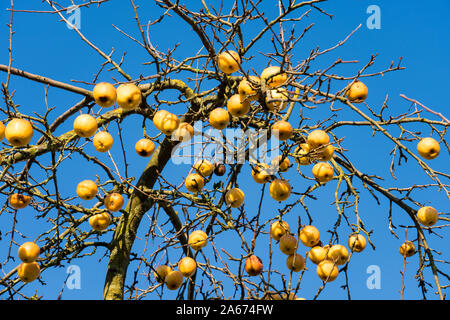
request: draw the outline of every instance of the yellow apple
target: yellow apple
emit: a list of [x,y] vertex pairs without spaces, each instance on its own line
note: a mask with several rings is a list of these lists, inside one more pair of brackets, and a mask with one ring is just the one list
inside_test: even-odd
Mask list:
[[260,76],[261,80],[265,81],[267,86],[270,87],[277,87],[283,85],[287,80],[287,74],[284,72],[282,72],[280,67],[276,66],[270,66],[265,69],[262,72]]
[[263,269],[263,265],[262,261],[259,257],[255,255],[252,255],[248,257],[245,262],[245,269],[249,276],[255,276],[260,275]]
[[348,261],[349,255],[347,248],[345,246],[338,244],[334,245],[332,245],[329,249],[327,255],[327,259],[333,261],[338,265],[342,265],[346,263]]
[[298,241],[295,237],[288,233],[287,233],[282,236],[281,237],[279,241],[279,248],[281,252],[287,255],[291,255],[295,253],[297,249],[298,245]]
[[276,221],[272,223],[270,229],[270,233],[273,239],[277,241],[284,235],[290,233],[290,228],[288,223],[284,221]]
[[104,131],[99,131],[101,132],[96,133],[93,138],[93,144],[96,150],[100,152],[106,152],[110,150],[113,144],[113,137],[108,132]]
[[183,275],[184,277],[188,277],[192,276],[195,272],[197,267],[196,261],[193,258],[189,257],[183,257],[178,263],[178,267],[180,271]]
[[268,90],[268,92],[265,99],[267,109],[271,110],[269,111],[274,111],[279,112],[285,109],[286,108],[289,97],[289,95],[286,89],[281,87],[282,88],[279,88]]
[[308,253],[308,257],[314,264],[318,264],[322,261],[326,259],[327,253],[327,249],[321,246],[315,246],[311,248]]
[[269,169],[271,167],[267,164],[263,163],[259,163],[253,167],[252,170],[252,176],[255,182],[262,184],[266,183],[270,181],[272,176]]
[[205,183],[203,178],[200,174],[196,173],[192,173],[188,175],[185,180],[185,186],[188,191],[193,192],[193,193],[198,192],[203,188]]
[[233,208],[237,208],[241,206],[244,202],[245,195],[243,191],[241,189],[237,188],[233,188],[228,191],[225,196],[225,201],[227,205]]
[[312,170],[313,175],[316,180],[321,183],[325,183],[330,181],[333,179],[334,173],[333,167],[328,163],[326,162],[320,162],[315,164]]
[[362,82],[357,80],[351,85],[346,94],[348,99],[352,102],[355,103],[362,103],[367,98],[368,94],[368,89],[366,85]]
[[218,130],[220,130],[225,129],[228,125],[230,118],[228,111],[222,108],[216,108],[210,112],[209,118],[209,122],[212,127]]
[[31,200],[31,196],[29,196],[17,193],[13,193],[15,194],[10,195],[9,199],[9,203],[11,206],[12,207],[16,209],[22,209],[29,205],[29,204]]
[[295,149],[294,154],[296,155],[295,159],[298,164],[301,165],[308,165],[312,163],[312,159],[310,155],[308,155],[310,151],[310,146],[306,143],[302,143]]
[[436,209],[430,206],[424,206],[426,207],[421,207],[417,212],[417,218],[420,223],[425,226],[430,226],[435,225],[439,218],[439,215]]
[[278,121],[272,125],[272,133],[274,137],[275,137],[281,141],[285,141],[292,137],[293,133],[293,128],[290,124],[290,123],[284,120],[280,120]]
[[31,282],[35,280],[39,277],[40,273],[40,268],[37,262],[32,262],[30,263],[21,263],[19,266],[17,271],[19,279],[24,282],[27,283]]
[[366,246],[366,242],[367,244],[365,237],[361,234],[356,234],[354,233],[349,236],[348,242],[348,246],[352,251],[356,252],[360,252],[364,250]]
[[79,197],[84,200],[89,200],[93,199],[96,195],[98,190],[96,183],[91,180],[83,180],[77,185],[76,192]]
[[235,72],[239,70],[240,62],[241,64],[241,59],[239,55],[236,51],[230,50],[226,50],[218,55],[217,58],[217,62],[219,70],[226,74],[230,74]]
[[0,141],[4,139],[5,137],[5,124],[4,126],[3,122],[0,121]]
[[78,116],[77,116],[73,124],[73,128],[76,134],[81,137],[88,138],[93,136],[97,130],[98,126],[97,124],[97,120],[92,116],[88,114],[82,114]]
[[7,125],[4,132],[6,138],[11,145],[15,147],[21,147],[25,146],[29,144],[32,138],[33,134],[33,128],[31,124],[28,120],[19,118],[15,118],[10,121]]
[[102,213],[96,214],[90,217],[89,219],[89,223],[94,230],[97,231],[102,231],[106,229],[111,223],[112,219],[110,215],[106,211]]
[[93,96],[96,103],[100,106],[106,108],[108,108],[114,105],[116,101],[117,95],[116,89],[115,88],[112,84],[105,82],[101,82],[96,85],[95,86],[93,90]]
[[317,274],[322,281],[331,282],[335,280],[338,277],[339,271],[337,267],[334,263],[333,261],[327,260],[323,260],[317,265],[317,269],[316,270]]
[[328,146],[319,149],[319,151],[315,156],[316,159],[323,162],[329,161],[333,156],[334,152],[334,148],[332,145],[328,145]]
[[194,129],[191,124],[190,124],[186,122],[182,122],[177,129],[173,132],[172,137],[173,140],[182,142],[186,142],[190,140],[191,140],[194,135]]
[[152,140],[145,138],[141,138],[143,139],[138,140],[135,145],[135,150],[138,155],[144,157],[148,157],[152,155],[155,149],[155,146]]
[[104,200],[104,204],[107,209],[112,212],[116,212],[120,210],[123,206],[124,204],[124,200],[123,196],[120,193],[114,192],[107,195]]
[[276,179],[271,182],[271,183],[269,187],[269,191],[270,195],[274,200],[279,201],[284,201],[288,199],[291,193],[291,187],[290,183],[286,180],[280,179]]
[[157,282],[162,283],[164,282],[167,275],[169,273],[172,271],[173,271],[171,267],[167,265],[161,265],[157,267],[154,272],[154,276]]
[[242,100],[240,95],[238,94],[234,94],[228,99],[227,104],[227,109],[228,111],[232,116],[239,117],[246,115],[250,110],[251,105],[249,100],[245,99]]
[[305,265],[305,261],[303,257],[303,256],[300,255],[295,253],[296,254],[289,255],[286,262],[288,268],[293,271],[296,272],[298,272],[304,269]]
[[204,231],[200,230],[195,230],[190,234],[188,239],[188,243],[193,250],[197,251],[203,248],[207,245],[208,241],[208,237],[206,233]]
[[216,163],[215,165],[214,174],[218,176],[223,176],[226,172],[226,168],[224,164],[220,163]]
[[300,232],[300,240],[302,244],[308,247],[313,247],[317,245],[320,239],[320,234],[317,228],[311,225],[307,225],[302,228]]
[[131,83],[121,84],[117,89],[117,96],[116,100],[118,105],[123,109],[128,110],[134,109],[140,105],[142,100],[142,95],[140,90],[135,84]]
[[38,257],[40,253],[40,249],[38,245],[36,243],[32,242],[25,242],[19,247],[18,251],[18,255],[21,261],[26,263],[30,263],[35,261]]
[[291,164],[287,156],[286,155],[283,159],[283,155],[279,155],[279,156],[273,159],[272,162],[272,167],[277,168],[279,172],[287,172],[291,165]]
[[436,158],[440,153],[440,147],[438,142],[434,139],[430,137],[426,137],[426,138],[421,139],[417,145],[417,150],[420,155],[424,158],[428,160],[431,160]]

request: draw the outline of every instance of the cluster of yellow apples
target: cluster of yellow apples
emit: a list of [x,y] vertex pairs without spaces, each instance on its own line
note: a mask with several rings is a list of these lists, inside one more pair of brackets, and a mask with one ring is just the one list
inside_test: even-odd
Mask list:
[[167,135],[172,135],[172,133],[176,130],[177,130],[180,125],[180,121],[178,117],[174,114],[166,110],[163,110],[163,109],[156,112],[153,117],[153,121],[154,125],[158,130]]
[[[6,126],[0,120],[0,140],[2,140],[6,137],[7,141],[14,147],[24,147],[28,145],[32,139],[34,130],[31,122],[25,119],[21,118],[14,118],[10,120]],[[31,196],[26,195],[19,193],[14,193],[9,196],[8,202],[12,208],[16,209],[22,209],[28,206],[31,201]]]
[[[117,89],[112,84],[105,82],[101,82],[96,85],[93,90],[93,96],[96,103],[103,108],[108,108],[113,106],[116,102],[119,107],[125,110],[131,110],[136,108],[142,103],[142,95],[139,87],[132,83],[120,84]],[[75,120],[73,126],[74,131],[79,137],[89,138],[93,136],[93,144],[96,150],[100,152],[106,152],[110,150],[113,144],[114,140],[111,134],[106,131],[101,131],[97,132],[98,126],[97,121],[92,115],[86,114],[80,114]],[[151,155],[155,148],[153,142],[149,139],[141,139],[136,143],[135,148],[136,152],[143,157],[147,157]]]
[[113,137],[109,132],[105,131],[101,131],[97,132],[98,128],[98,124],[96,118],[89,114],[81,114],[76,117],[73,123],[73,129],[76,134],[80,137],[85,138],[89,138],[93,137],[92,141],[95,149],[99,152],[103,153],[107,152],[112,148],[114,141]]
[[[228,109],[216,108],[210,113],[209,120],[211,127],[221,130],[228,126],[230,116],[241,117],[247,114],[251,108],[250,102],[261,99],[261,84],[267,88],[265,102],[266,109],[277,112],[282,110],[286,107],[289,97],[287,90],[283,86],[287,80],[287,74],[275,65],[264,69],[259,77],[255,76],[244,77],[239,84],[237,92],[229,98],[226,105]],[[300,155],[307,155],[297,160],[302,164],[310,164],[313,159],[321,160],[313,167],[313,175],[320,182],[329,182],[333,177],[334,171],[330,164],[326,163],[333,156],[334,148],[330,143],[328,135],[323,130],[315,130],[309,135],[307,143],[301,145],[297,150]],[[291,191],[291,186],[287,180],[281,179],[274,179],[267,164],[261,163],[252,168],[252,177],[258,183],[266,183],[272,180],[269,190],[271,197],[278,201],[283,201],[289,198]],[[217,60],[218,68],[227,75],[239,70],[241,62],[239,54],[231,50],[226,50],[218,55]],[[271,127],[272,135],[281,141],[285,141],[291,138],[294,132],[293,128],[287,120],[278,120]],[[353,84],[348,92],[348,97],[355,101],[365,99],[359,87],[366,88],[363,83],[358,81]],[[288,157],[278,158],[280,171],[287,170],[290,166]]]
[[[229,97],[225,108],[216,108],[210,112],[209,122],[212,127],[219,130],[225,129],[229,124],[230,116],[241,118],[250,112],[252,100],[263,102],[264,109],[277,113],[285,109],[289,98],[288,92],[283,86],[287,81],[287,74],[276,66],[271,66],[263,70],[260,76],[244,77],[239,84],[237,92]],[[349,256],[347,248],[340,244],[321,246],[319,231],[312,225],[302,227],[299,237],[302,244],[310,249],[307,256],[317,267],[317,275],[324,281],[335,281],[339,272],[337,266],[345,264]],[[333,167],[327,162],[333,157],[334,149],[326,132],[322,130],[313,130],[308,136],[305,143],[300,144],[295,151],[297,164],[304,165],[315,163],[312,169],[313,176],[319,183],[326,183],[332,180],[334,175]],[[111,83],[101,82],[94,87],[93,96],[96,103],[103,108],[112,107],[115,103],[124,110],[136,109],[142,102],[142,95],[139,87],[132,83],[120,84],[117,89]],[[273,239],[279,242],[279,250],[287,255],[286,266],[296,273],[305,268],[305,258],[297,253],[298,241],[291,233],[288,223],[280,220],[271,224],[270,233]],[[93,137],[93,145],[98,152],[108,152],[113,144],[113,137],[106,131],[98,131],[97,119],[88,114],[80,114],[74,121],[73,130],[80,137],[88,138]],[[180,141],[187,141],[193,137],[194,129],[189,123],[183,122],[174,114],[166,110],[158,110],[153,117],[153,122],[156,128],[166,135],[171,135]],[[262,184],[270,182],[269,192],[271,197],[278,201],[288,200],[292,189],[290,183],[286,179],[275,178],[270,166],[264,163],[258,163],[252,169],[252,176],[255,182]],[[166,265],[156,267],[155,276],[160,283],[164,282],[171,291],[180,287],[184,277],[189,277],[195,273],[197,264],[193,258],[185,257],[178,262],[178,271]],[[0,120],[0,140],[6,138],[13,147],[26,147],[33,137],[33,127],[30,121],[22,118],[14,118],[5,126]],[[22,262],[18,269],[19,278],[25,282],[31,282],[39,276],[40,268],[36,261],[41,250],[34,242],[26,242],[19,249],[19,256]],[[225,173],[224,164],[214,165],[206,160],[200,160],[193,167],[195,171],[185,179],[185,186],[189,192],[199,192],[205,185],[205,181],[214,173],[219,176]],[[218,68],[227,75],[239,70],[241,62],[238,52],[228,50],[218,55],[217,60]],[[430,136],[420,140],[417,146],[418,153],[426,160],[436,159],[440,152],[439,143]],[[345,94],[351,103],[363,103],[368,95],[367,86],[360,81],[354,81]],[[293,136],[294,130],[288,121],[280,120],[271,125],[272,135],[281,141],[286,141]],[[97,195],[98,189],[97,184],[91,180],[84,180],[77,185],[76,192],[82,200],[91,200]],[[433,226],[439,218],[437,210],[429,206],[418,209],[417,218],[423,226]],[[234,187],[226,192],[224,199],[227,205],[233,208],[239,208],[244,204],[245,194],[241,189]],[[112,218],[107,211],[89,217],[89,223],[94,230],[103,231],[111,224]],[[104,198],[104,207],[111,212],[117,212],[123,207],[124,199],[120,193],[112,192]],[[204,231],[196,230],[190,234],[188,242],[191,248],[196,251],[200,250],[208,244],[208,237]],[[154,154],[155,146],[152,140],[146,138],[138,140],[135,146],[136,153],[144,158]],[[263,269],[263,264],[260,258],[253,254],[246,259],[245,270],[251,276],[259,275]],[[16,209],[24,209],[30,202],[32,197],[18,193],[12,193],[9,198],[9,204]],[[366,246],[366,240],[362,234],[351,234],[348,239],[348,246],[355,252],[362,252]],[[292,166],[287,156],[281,155],[272,161],[272,167],[276,166],[279,172],[285,172]],[[407,258],[415,254],[415,247],[411,241],[407,241],[399,247],[400,253]],[[261,87],[266,87],[265,98],[261,96]]]
[[174,114],[166,110],[162,109],[156,112],[153,117],[153,121],[154,125],[158,130],[167,135],[172,137],[173,140],[186,142],[193,138],[194,130],[191,124],[187,122],[181,122],[179,118]]
[[[223,130],[228,126],[230,119],[230,115],[238,118],[246,115],[251,109],[251,102],[260,100],[261,96],[261,85],[267,86],[266,95],[263,104],[266,110],[278,112],[285,108],[288,100],[288,91],[281,86],[287,82],[287,74],[281,70],[279,66],[270,66],[263,70],[260,76],[252,76],[244,77],[240,82],[236,93],[232,94],[228,99],[226,105],[226,109],[218,107],[211,111],[209,117],[209,122],[212,127],[219,130]],[[227,50],[217,55],[217,63],[219,70],[226,74],[230,74],[239,70],[241,63],[241,59],[238,53],[232,50]],[[293,127],[286,121],[280,120],[273,125],[272,129],[280,140],[287,140],[293,134]]]
[[[334,147],[330,143],[329,135],[324,130],[314,130],[307,136],[307,142],[302,144],[295,150],[296,160],[300,165],[307,165],[311,164],[315,161],[319,161],[313,166],[312,173],[315,179],[321,183],[326,183],[334,178],[334,169],[328,162],[332,157],[334,153]],[[280,155],[272,160],[272,167],[265,163],[257,163],[252,169],[252,176],[255,182],[263,184],[271,181],[269,192],[272,198],[278,201],[284,201],[288,199],[291,193],[292,189],[288,180],[273,177],[274,172],[273,168],[278,168],[278,172],[286,172],[291,166],[290,162],[287,156]]]
[[[110,83],[104,82],[100,82],[93,88],[93,96],[96,104],[104,108],[108,108],[113,106],[117,102],[119,107],[125,110],[130,110],[134,109],[140,105],[142,100],[142,95],[140,89],[133,83],[120,84],[117,89]],[[96,134],[98,127],[97,120],[92,115],[86,114],[81,114],[74,120],[73,127],[74,132],[80,137],[89,138],[93,136],[93,144],[96,150],[100,152],[106,152],[110,150],[113,144],[113,137],[106,131],[100,131]]]
[[[194,193],[199,192],[203,189],[208,178],[214,173],[220,176],[224,174],[225,166],[222,164],[216,166],[207,160],[203,159],[196,162],[193,167],[195,172],[189,174],[185,180],[185,186],[187,190]],[[274,179],[269,186],[269,192],[272,198],[278,201],[285,201],[290,195],[291,191],[291,187],[288,181],[283,179]],[[227,191],[224,198],[227,205],[233,208],[238,208],[243,205],[245,198],[245,194],[241,189],[234,187]],[[263,163],[255,166],[252,171],[252,178],[258,183],[264,183],[269,182],[272,176],[269,166]],[[278,167],[282,169],[289,168],[290,163],[284,159]],[[280,157],[273,160],[279,161]],[[263,169],[260,169],[262,165]]]
[[[424,226],[429,227],[435,225],[439,219],[439,215],[438,211],[434,208],[430,206],[424,206],[419,209],[416,214],[417,221]],[[399,248],[400,254],[405,257],[410,257],[414,255],[416,251],[414,244],[410,241],[405,241]]]
[[201,191],[205,185],[205,179],[209,178],[215,170],[215,165],[206,159],[203,159],[198,161],[194,164],[193,168],[195,172],[189,174],[186,178],[184,183],[187,190],[194,193]]
[[[77,185],[76,192],[79,197],[84,200],[90,200],[94,198],[97,194],[98,190],[97,184],[91,180],[83,180]],[[89,223],[94,231],[103,231],[111,224],[112,220],[111,214],[107,212],[102,212],[92,215],[89,219]],[[124,204],[124,198],[120,193],[116,192],[111,192],[104,197],[103,203],[106,209],[111,212],[116,212],[121,210]]]
[[291,193],[292,189],[289,181],[281,178],[274,178],[274,168],[278,168],[278,171],[282,172],[286,172],[290,167],[290,163],[288,158],[281,155],[273,159],[271,167],[265,163],[258,163],[252,167],[252,177],[255,182],[260,184],[264,184],[270,182],[269,189],[269,193],[272,198],[277,201],[284,201],[288,199]]
[[295,159],[299,165],[306,166],[316,162],[312,169],[312,173],[317,182],[326,183],[332,180],[334,175],[334,168],[327,162],[333,157],[334,151],[334,147],[330,142],[329,135],[323,130],[317,129],[310,132],[307,137],[306,142],[299,145],[294,152],[296,155]]
[[19,247],[18,252],[19,259],[23,262],[19,266],[17,270],[18,276],[20,280],[26,283],[32,282],[38,278],[40,274],[40,266],[36,261],[40,254],[40,248],[36,243],[32,242],[25,242]]
[[[420,139],[417,145],[417,151],[421,157],[427,160],[432,160],[439,156],[440,152],[440,145],[433,137],[426,137]],[[426,206],[420,208],[417,212],[416,217],[420,224],[428,227],[436,224],[439,218],[439,215],[436,209],[430,206]],[[355,81],[350,87],[347,93],[347,97],[351,102],[360,103],[366,99],[368,92],[367,87],[360,81]],[[416,251],[414,244],[410,241],[405,241],[399,248],[400,254],[405,257],[410,257],[414,255]]]
[[176,290],[183,284],[184,278],[188,278],[192,276],[196,272],[197,266],[195,259],[188,257],[183,257],[177,264],[179,270],[174,270],[168,265],[161,265],[156,268],[154,272],[154,276],[157,282],[164,283],[169,290]]
[[[308,252],[307,256],[311,262],[317,265],[316,272],[320,279],[327,282],[333,281],[338,277],[339,271],[337,266],[345,264],[348,261],[349,253],[346,247],[340,244],[322,246],[320,240],[320,234],[317,228],[311,225],[306,225],[301,228],[299,238],[301,243],[305,246],[311,248]],[[278,242],[280,251],[288,256],[286,263],[288,268],[294,272],[298,272],[304,269],[306,261],[304,257],[297,253],[298,245],[298,239],[291,234],[289,224],[281,219],[272,223],[270,229],[271,237]],[[363,251],[366,246],[366,241],[363,235],[354,233],[349,236],[347,244],[352,251],[357,252]]]
[[102,82],[94,86],[93,92],[93,96],[96,103],[103,108],[107,108],[111,107],[116,103],[121,108],[125,110],[129,110],[137,108],[141,104],[142,100],[142,95],[140,90],[138,86],[133,83],[127,83],[121,84],[116,88],[111,84],[107,82]]
[[[197,264],[195,260],[191,257],[183,257],[177,264],[179,270],[174,270],[168,265],[161,265],[156,268],[154,272],[155,279],[160,283],[164,283],[169,290],[175,290],[179,288],[182,284],[185,278],[189,278],[196,272]],[[208,236],[204,231],[200,230],[195,230],[190,233],[188,240],[188,245],[196,252],[200,250],[206,246],[208,242]]]

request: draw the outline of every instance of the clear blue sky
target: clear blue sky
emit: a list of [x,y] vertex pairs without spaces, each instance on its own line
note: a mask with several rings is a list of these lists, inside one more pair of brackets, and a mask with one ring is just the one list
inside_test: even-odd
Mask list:
[[[347,0],[329,2],[318,5],[333,15],[333,19],[314,11],[295,28],[299,34],[309,24],[314,23],[314,27],[298,45],[292,63],[303,60],[313,47],[324,49],[342,40],[361,23],[360,28],[345,45],[315,62],[311,67],[321,69],[327,67],[339,57],[344,60],[359,60],[357,64],[342,66],[333,71],[345,76],[351,76],[370,59],[371,54],[378,54],[376,62],[369,70],[373,72],[386,69],[393,60],[396,64],[399,57],[403,57],[404,70],[365,80],[369,90],[368,104],[378,110],[388,95],[389,114],[396,115],[410,112],[410,104],[399,97],[402,93],[423,103],[436,111],[449,115],[447,93],[450,80],[449,2],[445,0],[434,1],[432,5],[422,1],[365,1]],[[91,82],[103,60],[55,15],[47,14],[17,13],[14,17],[13,66],[17,68],[65,82],[74,80]],[[354,255],[349,267],[351,295],[355,299],[399,299],[403,258],[397,253],[404,236],[404,229],[396,229],[400,239],[393,238],[388,229],[388,202],[383,199],[380,207],[358,182],[361,193],[360,212],[367,228],[373,229],[372,240],[377,249],[367,248],[363,253]],[[108,53],[114,48],[114,59],[119,62],[122,52],[127,51],[123,67],[134,79],[154,71],[141,63],[152,60],[145,51],[115,29],[112,25],[139,38],[130,2],[113,0],[99,7],[81,8],[81,31],[95,44]],[[345,154],[362,172],[384,176],[383,187],[406,186],[430,182],[412,159],[396,170],[397,180],[392,179],[388,171],[393,143],[378,133],[373,138],[368,127],[354,128],[343,128],[333,131],[338,137],[346,137],[342,145],[349,150]],[[151,42],[163,52],[177,44],[181,45],[174,53],[177,58],[195,55],[200,48],[200,41],[191,35],[189,25],[178,19],[167,19],[165,24],[151,27]],[[102,295],[107,260],[101,248],[95,255],[71,262],[81,267],[82,279],[80,290],[64,290],[63,299],[100,299]],[[319,200],[307,200],[307,204],[324,242],[328,242],[330,229],[337,218],[333,196],[336,185],[334,180],[314,194]],[[44,95],[45,86],[12,75],[10,87],[15,90],[14,101],[24,113],[41,113],[45,110]],[[75,181],[92,178],[97,169],[75,156],[72,161],[66,161],[60,169],[61,193],[66,197],[75,193]],[[133,116],[125,120],[123,126],[130,161],[129,176],[138,176],[148,160],[136,157],[133,150],[135,141],[142,136],[141,117]],[[35,281],[24,290],[29,294],[35,291],[46,299],[55,299],[64,283],[67,265],[42,274],[45,287]],[[33,219],[36,213],[31,207],[18,212],[18,230],[29,239],[33,239],[49,225],[46,221]],[[50,121],[80,100],[79,96],[62,90],[50,88],[47,102],[54,108]],[[246,165],[238,181],[247,196],[245,206],[247,213],[256,212],[259,199],[259,187],[250,177],[250,168]],[[427,202],[441,212],[448,212],[449,202],[444,193],[434,190],[413,193],[418,201]],[[9,2],[4,1],[1,19],[0,37],[1,41],[0,64],[7,64],[9,30],[5,25],[9,19]],[[414,276],[419,262],[415,255],[407,266],[405,299],[422,298]],[[310,263],[298,295],[311,300],[321,283],[315,274],[315,267]],[[260,72],[268,62],[260,53],[266,51],[270,45],[270,38],[261,40],[251,53],[255,58],[243,66]],[[6,232],[11,229],[12,217],[3,213],[0,217],[2,236],[0,243],[0,255],[2,263],[6,258],[10,237]],[[329,284],[319,297],[323,299],[346,299],[346,291],[339,287],[346,283],[342,274],[337,280]],[[443,253],[438,259],[449,260],[449,231],[440,233],[444,238],[429,237],[430,246]],[[366,26],[367,6],[377,4],[381,10],[381,30],[369,30]],[[381,290],[369,290],[366,285],[366,269],[371,265],[378,265],[381,271]],[[162,12],[149,1],[135,1],[141,6],[139,13],[143,22],[157,19]],[[165,171],[166,179],[179,185],[190,166],[169,164]],[[239,257],[242,252],[235,233],[230,239],[224,234],[215,239],[215,246],[227,248]],[[270,219],[284,206],[267,197],[263,203],[263,218]],[[295,191],[305,191],[310,182],[303,180],[292,170],[284,176],[290,180]],[[443,147],[441,156],[432,162],[432,167],[439,171],[448,171],[449,155]],[[394,205],[393,220],[395,225],[412,225],[407,215]],[[288,277],[284,255],[278,252],[273,242],[273,262]],[[46,4],[16,2],[15,9],[51,10]],[[308,112],[311,124],[329,113],[326,105]],[[306,213],[298,206],[286,219],[296,229],[299,214],[306,222]],[[256,254],[268,261],[267,237],[262,237],[256,248]],[[278,12],[272,1],[263,1],[260,10],[266,12],[268,20]],[[123,80],[115,73],[103,72],[99,80],[113,82],[112,78]],[[354,113],[343,110],[338,119],[362,120]],[[338,231],[342,239],[346,239],[349,229],[344,221]],[[251,39],[255,31],[250,24],[244,31],[245,40]],[[63,133],[71,129],[73,118],[56,132]],[[142,237],[149,228],[147,218],[139,230]],[[121,151],[117,143],[111,151],[119,160]],[[137,239],[133,252],[138,252],[145,244]],[[170,256],[172,264],[180,257],[180,252],[173,252]],[[7,273],[16,264],[10,261],[2,270]],[[215,263],[211,250],[207,248],[204,254]],[[184,106],[178,105],[174,111],[182,114]],[[408,126],[414,131],[421,131],[425,127]],[[100,159],[111,165],[107,156],[99,155]],[[232,295],[235,287],[227,287],[227,295]],[[106,241],[111,240],[112,232],[103,236]],[[192,9],[199,5],[201,1],[193,1]],[[415,151],[415,142],[406,144]],[[305,167],[305,173],[310,175],[310,167]],[[428,281],[432,282],[432,277],[427,270]],[[89,145],[86,150],[92,152],[96,151]],[[435,119],[433,115],[425,113],[422,115]],[[79,87],[92,88],[78,82]],[[441,266],[443,270],[450,271],[448,266]],[[6,78],[4,72],[0,78],[4,82]],[[430,135],[429,130],[424,130],[423,135]],[[93,201],[83,204],[93,206]],[[306,247],[298,250],[303,254]]]

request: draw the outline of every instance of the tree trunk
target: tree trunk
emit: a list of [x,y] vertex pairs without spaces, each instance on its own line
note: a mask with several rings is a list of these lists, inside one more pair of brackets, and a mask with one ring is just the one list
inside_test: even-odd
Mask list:
[[[155,202],[146,197],[143,193],[135,189],[130,197],[124,213],[121,217],[119,221],[112,240],[112,248],[107,269],[103,298],[106,300],[122,300],[124,295],[124,287],[125,279],[129,262],[129,257],[142,217],[152,206]],[[153,188],[158,176],[170,158],[173,148],[178,142],[172,141],[167,137],[157,149],[147,165],[136,186],[139,190],[140,187]]]

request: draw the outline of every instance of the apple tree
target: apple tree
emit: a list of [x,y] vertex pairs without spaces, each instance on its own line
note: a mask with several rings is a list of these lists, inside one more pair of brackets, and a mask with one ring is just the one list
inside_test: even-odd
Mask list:
[[[444,299],[449,285],[448,252],[449,148],[446,138],[450,120],[413,96],[401,95],[401,103],[393,107],[386,87],[384,102],[370,98],[383,86],[373,86],[378,80],[404,71],[401,57],[386,65],[377,61],[378,55],[341,57],[340,52],[363,27],[357,26],[338,39],[314,38],[315,20],[334,18],[333,7],[341,4],[320,0],[298,1],[183,1],[165,0],[143,1],[43,1],[39,4],[21,3],[11,0],[8,6],[8,58],[0,67],[2,74],[1,134],[1,244],[2,269],[0,295],[6,299],[39,299],[52,275],[63,267],[83,260],[100,261],[102,286],[96,294],[105,299],[319,299],[331,286],[339,287],[345,297],[352,298],[352,267],[383,249],[389,259],[401,262],[403,268],[394,272],[401,281],[399,298],[403,298],[408,277],[417,283],[421,297]],[[46,69],[24,63],[16,44],[22,16],[51,21],[71,37],[59,44],[55,29],[46,31],[63,55],[81,46],[83,54],[68,63],[42,62]],[[101,30],[102,37],[89,37],[92,25]],[[69,70],[81,72],[85,78],[74,80]],[[64,69],[64,78],[51,77]],[[406,274],[414,266],[415,275]],[[387,235],[387,242],[376,235]],[[91,271],[82,267],[83,276]]]

